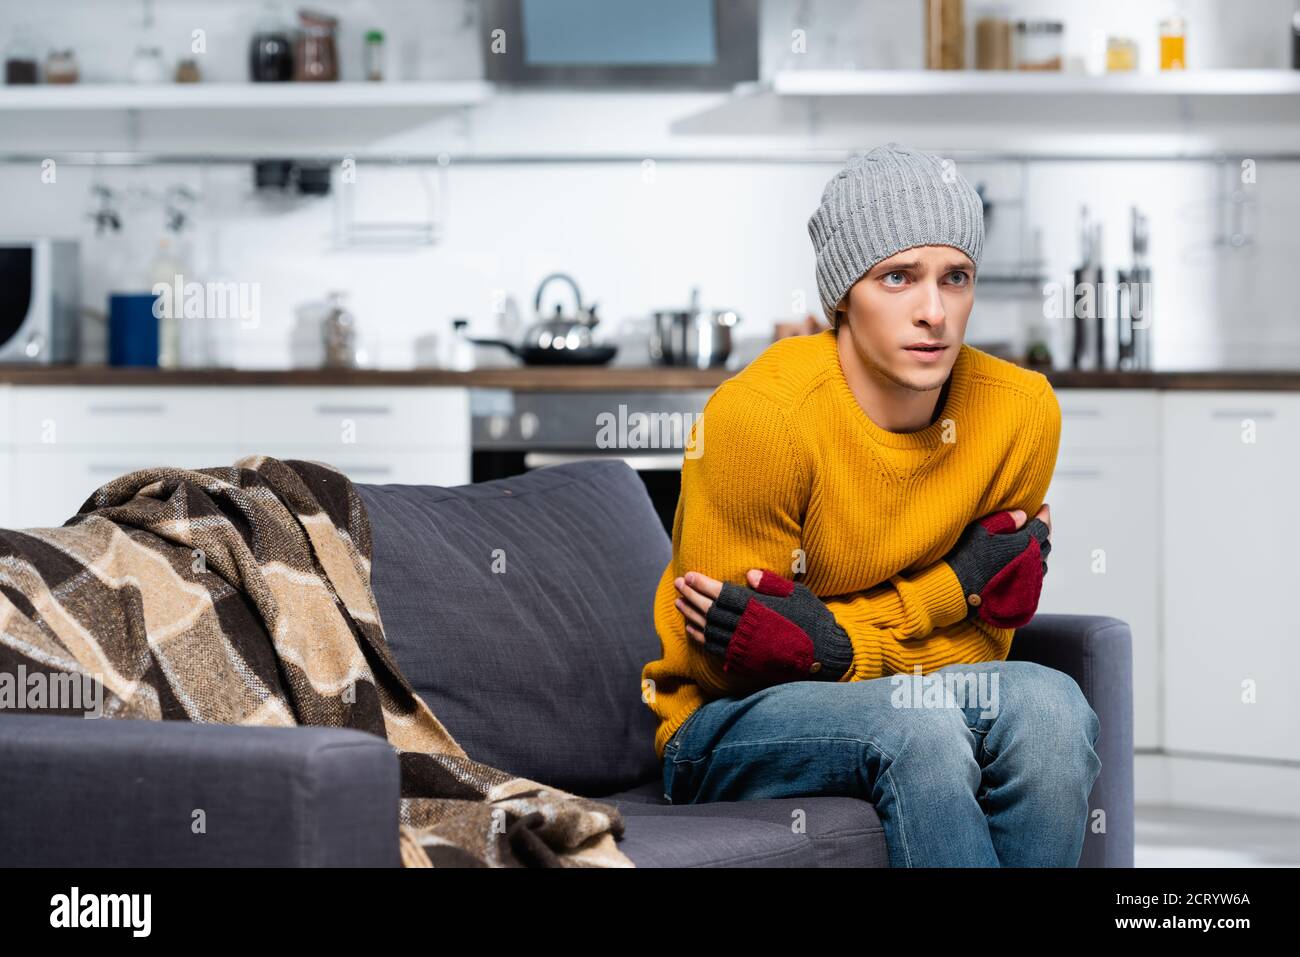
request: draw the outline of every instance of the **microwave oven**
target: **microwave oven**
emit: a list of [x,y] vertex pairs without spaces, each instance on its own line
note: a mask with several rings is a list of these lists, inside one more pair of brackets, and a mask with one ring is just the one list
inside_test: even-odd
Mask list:
[[0,363],[46,364],[75,362],[78,358],[80,338],[80,292],[79,249],[76,241],[47,239],[16,240],[0,237]]
[[527,87],[593,88],[724,89],[759,79],[759,0],[491,0],[480,5],[480,27],[486,79],[497,84]]

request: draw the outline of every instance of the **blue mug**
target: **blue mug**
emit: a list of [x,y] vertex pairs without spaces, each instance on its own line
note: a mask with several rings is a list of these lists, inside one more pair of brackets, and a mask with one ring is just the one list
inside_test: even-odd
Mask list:
[[111,293],[109,299],[108,339],[109,343],[109,365],[114,366],[134,366],[157,367],[159,363],[159,321],[154,312],[154,305],[158,295],[154,293]]

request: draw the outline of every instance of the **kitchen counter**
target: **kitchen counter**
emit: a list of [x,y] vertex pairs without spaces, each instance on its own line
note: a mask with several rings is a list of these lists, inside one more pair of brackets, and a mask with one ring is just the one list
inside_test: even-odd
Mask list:
[[[465,372],[437,369],[373,369],[351,370],[307,369],[181,369],[175,370],[87,365],[83,366],[0,366],[0,385],[125,386],[268,386],[455,386],[533,391],[712,390],[739,370],[726,369],[701,370],[669,367],[595,366],[489,368]],[[1046,373],[1054,388],[1300,391],[1300,369],[1238,370],[1099,372],[1052,370]]]

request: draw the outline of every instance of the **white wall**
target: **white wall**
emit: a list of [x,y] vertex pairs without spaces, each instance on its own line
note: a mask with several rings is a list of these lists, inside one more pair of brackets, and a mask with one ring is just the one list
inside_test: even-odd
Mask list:
[[[722,150],[763,159],[779,146],[788,154],[800,144],[671,135],[668,124],[717,100],[713,94],[533,93],[500,97],[468,115],[411,131],[401,144],[479,154],[619,152],[627,162],[359,168],[353,197],[366,219],[417,217],[429,183],[439,190],[444,237],[435,247],[388,253],[335,250],[329,238],[338,197],[271,205],[254,196],[248,167],[194,164],[128,169],[61,166],[57,184],[42,184],[32,163],[0,165],[0,233],[76,235],[83,243],[85,303],[102,311],[108,290],[143,284],[163,218],[155,196],[175,182],[200,191],[192,277],[260,283],[262,323],[236,335],[237,363],[248,367],[287,364],[293,306],[336,288],[346,290],[379,366],[411,365],[416,335],[446,329],[452,316],[467,315],[476,334],[489,336],[492,300],[503,289],[529,311],[537,280],[558,269],[574,275],[614,336],[655,309],[681,306],[699,284],[704,305],[736,308],[743,318],[740,336],[766,335],[772,321],[818,308],[806,222],[839,159],[818,162],[667,162],[665,154]],[[1076,257],[1077,209],[1084,202],[1103,217],[1106,266],[1128,265],[1128,206],[1135,202],[1151,218],[1157,313],[1153,333],[1155,368],[1270,365],[1300,367],[1295,298],[1275,286],[1295,257],[1300,171],[1295,163],[1261,163],[1245,221],[1252,242],[1239,249],[1214,246],[1216,202],[1212,162],[964,163],[966,176],[988,183],[996,204],[985,253],[987,264],[1016,258],[1021,237],[1040,227],[1051,276],[1067,282]],[[792,66],[908,66],[920,47],[919,3],[784,2],[764,3],[763,71]],[[319,5],[341,13],[345,78],[365,28],[379,22],[394,40],[395,74],[406,79],[464,78],[482,75],[477,35],[461,1],[376,0]],[[39,6],[0,0],[0,42],[19,18],[77,50],[87,80],[113,80],[130,48],[128,25],[141,7],[125,0],[64,0]],[[1229,16],[1230,3],[1188,3],[1190,57],[1223,66],[1282,66],[1289,1],[1252,4],[1252,17]],[[256,2],[157,2],[159,29],[178,56],[196,23],[206,30],[209,50],[201,64],[209,79],[240,80]],[[1058,13],[1073,25],[1096,23],[1137,36],[1155,21],[1162,4],[1077,3],[1026,5]],[[1024,308],[981,295],[967,338],[973,342],[1021,338]],[[88,217],[93,181],[128,193],[125,233],[96,239]],[[782,44],[793,22],[806,22],[811,44],[804,60],[785,62]],[[88,319],[89,358],[102,356],[102,327]]]

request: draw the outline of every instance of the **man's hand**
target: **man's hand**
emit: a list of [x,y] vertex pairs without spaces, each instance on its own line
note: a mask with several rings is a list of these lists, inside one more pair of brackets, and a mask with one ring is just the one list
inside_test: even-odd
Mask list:
[[683,596],[675,603],[687,621],[687,634],[709,653],[722,658],[724,671],[756,679],[766,685],[791,680],[839,680],[852,665],[853,647],[848,635],[829,608],[808,588],[767,569],[750,569],[746,577],[749,589],[691,571],[674,581]]
[[[1041,571],[1044,576],[1047,572],[1046,558],[1050,553],[1051,546],[1050,542],[1051,524],[1049,505],[1045,502],[1036,514],[1035,519],[1039,520],[1047,527],[1046,536],[1041,540],[1040,547],[1042,559]],[[1015,523],[1014,530],[1019,530],[1024,523],[1026,516],[1024,510],[1017,509],[1010,512]]]
[[1047,568],[1046,559],[1050,552],[1050,510],[1045,502],[1034,519],[1026,524],[1024,511],[1019,509],[999,511],[972,522],[963,532],[958,542],[944,558],[956,575],[970,606],[969,611],[997,628],[1018,628],[1028,623],[1036,610]]
[[[689,571],[683,576],[678,577],[673,581],[681,595],[674,603],[686,620],[686,629],[688,636],[702,646],[705,644],[704,629],[706,625],[705,619],[714,601],[721,593],[722,582],[699,572]],[[745,577],[749,586],[756,589],[762,576],[762,569],[750,569]]]

